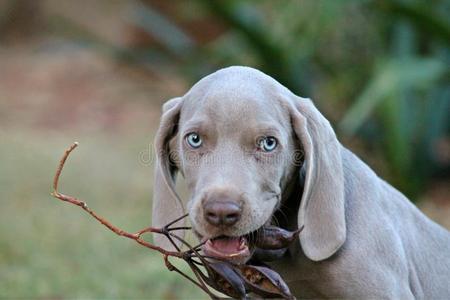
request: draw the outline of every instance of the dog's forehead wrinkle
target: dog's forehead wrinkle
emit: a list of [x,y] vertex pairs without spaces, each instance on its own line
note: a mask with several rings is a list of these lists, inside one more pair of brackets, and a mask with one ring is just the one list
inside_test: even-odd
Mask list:
[[192,131],[199,131],[202,133],[206,131],[214,132],[216,127],[214,122],[208,118],[205,114],[201,114],[195,113],[193,115],[188,118],[189,117],[185,117],[182,121],[180,117],[182,126],[180,126],[180,131],[185,134]]

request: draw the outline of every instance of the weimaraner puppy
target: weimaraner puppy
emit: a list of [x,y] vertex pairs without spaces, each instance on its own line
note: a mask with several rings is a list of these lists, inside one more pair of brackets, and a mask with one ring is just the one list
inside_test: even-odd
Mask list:
[[[249,234],[272,222],[291,230],[305,226],[298,239],[279,260],[269,263],[286,281],[296,298],[450,299],[450,233],[420,212],[404,195],[380,178],[354,154],[340,144],[330,124],[308,99],[298,97],[272,78],[255,69],[237,66],[220,70],[200,80],[184,96],[170,100],[164,104],[160,126],[155,139],[157,157],[153,201],[153,226],[161,226],[187,212],[194,230],[199,239],[206,241],[204,251],[213,256],[226,257],[231,254],[244,261],[255,252]],[[184,176],[191,197],[184,204],[175,191],[175,176],[178,171]],[[167,248],[172,248],[163,238],[155,237],[155,243]]]

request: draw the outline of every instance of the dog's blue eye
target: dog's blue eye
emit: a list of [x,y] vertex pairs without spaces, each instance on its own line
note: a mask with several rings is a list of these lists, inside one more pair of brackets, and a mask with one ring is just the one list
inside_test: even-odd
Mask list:
[[194,132],[193,133],[189,133],[186,137],[186,140],[189,145],[190,146],[195,149],[200,147],[202,144],[202,140],[199,134],[198,134]]
[[271,136],[267,137],[264,137],[260,139],[258,144],[259,148],[266,152],[270,152],[273,151],[277,147],[278,143],[276,138]]

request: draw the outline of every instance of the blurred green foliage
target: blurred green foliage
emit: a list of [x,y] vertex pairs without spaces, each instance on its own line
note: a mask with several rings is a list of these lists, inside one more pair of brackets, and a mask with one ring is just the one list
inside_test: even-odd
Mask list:
[[[212,15],[228,27],[226,33],[206,44],[197,44],[167,16],[150,6],[139,5],[138,16],[133,22],[160,40],[167,53],[182,63],[181,71],[194,81],[206,74],[224,66],[233,65],[248,65],[256,67],[272,76],[296,93],[313,98],[317,104],[334,123],[341,138],[350,140],[355,136],[363,140],[367,147],[378,148],[380,157],[384,160],[388,179],[402,191],[415,200],[431,177],[437,174],[448,174],[448,162],[441,163],[436,144],[448,135],[449,98],[450,24],[448,20],[450,2],[442,0],[424,1],[414,0],[270,1],[220,1],[198,0],[189,4],[189,8],[201,15]],[[186,5],[178,5],[180,10],[186,11]]]

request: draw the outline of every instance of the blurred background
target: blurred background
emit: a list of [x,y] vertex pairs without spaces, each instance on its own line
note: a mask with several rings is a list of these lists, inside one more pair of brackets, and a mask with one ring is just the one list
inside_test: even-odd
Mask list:
[[0,0],[0,298],[70,299],[75,298],[106,299],[198,299],[206,296],[179,276],[166,270],[160,256],[128,240],[115,236],[80,210],[50,197],[52,176],[63,150],[75,140],[81,145],[70,158],[61,180],[61,191],[87,201],[90,207],[125,230],[135,231],[150,224],[152,183],[152,140],[159,121],[161,104],[167,99],[184,94],[191,85],[202,77],[222,67],[233,65],[247,65],[261,69],[301,96],[310,97],[333,125],[342,143],[355,152],[382,176],[404,193],[428,215],[446,228],[450,228],[450,146],[449,129],[450,75],[450,0],[341,0],[254,1],[78,0]]

